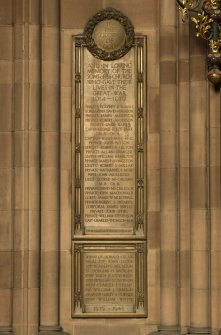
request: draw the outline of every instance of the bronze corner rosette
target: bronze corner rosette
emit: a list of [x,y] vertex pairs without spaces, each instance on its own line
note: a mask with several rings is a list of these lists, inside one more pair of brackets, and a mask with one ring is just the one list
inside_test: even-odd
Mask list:
[[[121,12],[113,8],[109,7],[96,13],[87,23],[84,30],[84,41],[87,48],[95,57],[105,61],[109,61],[116,60],[122,57],[127,54],[134,44],[135,38],[134,28],[131,22],[128,17],[127,17]],[[119,26],[123,32],[124,37],[122,41],[122,45],[118,48],[117,46],[114,50],[109,50],[98,46],[94,38],[94,33],[97,26],[101,23],[106,21],[113,22]]]

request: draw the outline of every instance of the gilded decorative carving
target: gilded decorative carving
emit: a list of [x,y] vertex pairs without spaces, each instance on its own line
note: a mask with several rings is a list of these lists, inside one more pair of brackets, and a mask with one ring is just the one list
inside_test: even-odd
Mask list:
[[196,29],[198,30],[196,34],[197,37],[199,37],[199,36],[207,40],[209,40],[211,37],[211,27],[212,29],[211,23],[213,22],[213,18],[212,20],[203,10],[203,12],[198,14],[198,18],[191,18],[192,20],[196,25]]
[[212,53],[217,54],[219,53],[221,45],[221,40],[215,40],[211,39],[209,42],[210,49]]
[[215,10],[217,10],[219,7],[220,1],[218,0],[211,0],[212,9]]
[[177,1],[179,5],[179,9],[182,15],[183,21],[185,21],[188,17],[188,9],[193,10],[199,6],[201,1],[202,0],[177,0]]
[[195,23],[197,32],[196,36],[204,39],[208,41],[209,46],[208,61],[208,78],[213,84],[217,84],[221,82],[221,55],[220,51],[221,45],[221,23],[220,25],[221,17],[221,5],[220,0],[202,0],[196,1],[180,0],[176,0],[178,4],[180,10],[184,19],[188,17],[188,13],[191,17],[191,20]]

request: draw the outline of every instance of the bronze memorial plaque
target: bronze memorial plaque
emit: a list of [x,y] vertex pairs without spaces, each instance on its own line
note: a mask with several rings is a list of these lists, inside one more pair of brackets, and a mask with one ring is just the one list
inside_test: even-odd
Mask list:
[[146,259],[145,254],[146,242],[138,241],[132,243],[124,242],[109,241],[109,242],[74,242],[73,268],[76,270],[73,279],[74,294],[73,301],[73,316],[78,317],[108,317],[127,317],[136,315],[136,317],[143,317],[146,315],[145,290],[144,280],[145,276],[145,265]]
[[136,123],[135,116],[134,82],[135,76],[134,65],[131,59],[132,50],[124,56],[124,60],[117,60],[113,62],[98,61],[91,55],[89,51],[85,50],[85,73],[84,90],[88,93],[84,95],[84,127],[83,131],[84,151],[83,171],[84,177],[84,209],[83,220],[86,233],[133,233],[135,218],[135,175],[136,163],[134,158],[135,146],[135,127]]
[[116,10],[108,9],[103,11],[90,20],[85,29],[85,35],[74,37],[74,126],[73,187],[73,232],[75,236],[92,235],[120,235],[141,237],[145,235],[145,206],[146,188],[145,163],[146,153],[145,138],[146,134],[145,67],[145,38],[141,36],[134,36],[133,28],[129,20]]
[[72,317],[146,317],[146,197],[146,64],[146,40],[144,36],[137,36],[129,19],[113,8],[107,8],[96,14],[87,24],[83,35],[75,36],[73,46],[73,103],[72,172],[72,216],[73,220],[72,275]]

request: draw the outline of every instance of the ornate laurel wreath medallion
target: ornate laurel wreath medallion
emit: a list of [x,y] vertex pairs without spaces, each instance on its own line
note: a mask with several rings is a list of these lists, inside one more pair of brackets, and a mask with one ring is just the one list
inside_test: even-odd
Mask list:
[[130,20],[119,11],[115,9],[111,8],[106,8],[93,16],[88,22],[85,28],[84,32],[85,44],[88,49],[94,56],[106,61],[114,60],[118,59],[122,57],[130,50],[134,43],[134,28]]

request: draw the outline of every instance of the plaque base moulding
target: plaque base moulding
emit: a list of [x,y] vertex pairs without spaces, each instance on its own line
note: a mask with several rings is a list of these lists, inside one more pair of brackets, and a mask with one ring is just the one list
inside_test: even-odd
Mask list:
[[14,334],[12,328],[10,327],[1,327],[0,325],[0,335],[13,335]]
[[153,332],[149,335],[180,335],[180,328],[177,326],[164,326],[160,325],[159,327],[158,325],[158,331],[154,332]]
[[193,335],[207,335],[211,334],[211,328],[209,327],[189,327],[188,332],[188,334]]
[[39,335],[70,335],[70,334],[62,330],[63,329],[59,326],[56,327],[52,326],[41,326],[39,330]]

